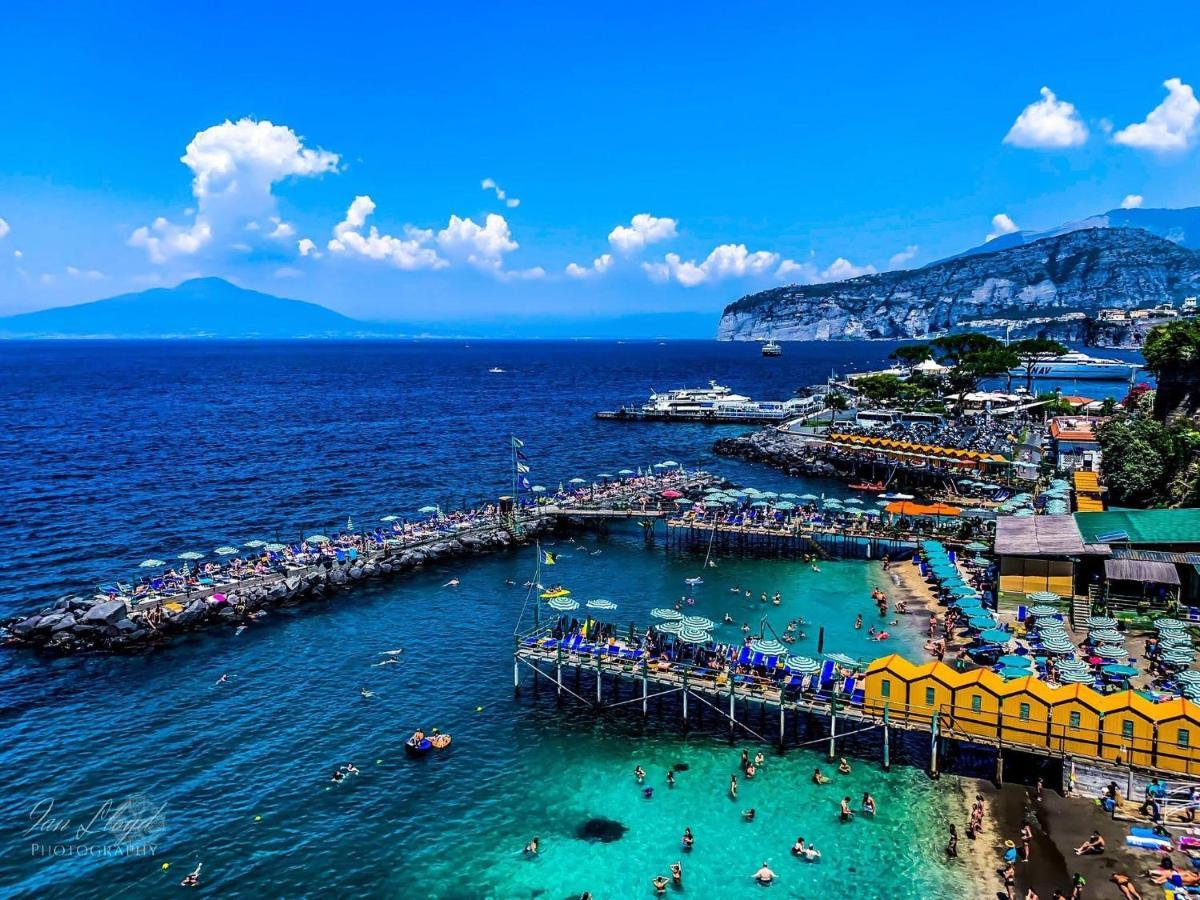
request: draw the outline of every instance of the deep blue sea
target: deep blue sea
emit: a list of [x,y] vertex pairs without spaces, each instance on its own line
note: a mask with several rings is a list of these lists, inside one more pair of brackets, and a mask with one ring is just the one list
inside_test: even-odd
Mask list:
[[[697,834],[696,850],[684,860],[686,892],[756,895],[750,876],[766,858],[781,876],[774,894],[904,898],[953,897],[962,874],[941,861],[947,798],[916,771],[858,762],[844,792],[872,791],[881,805],[876,819],[838,826],[839,785],[815,788],[807,777],[824,756],[804,750],[774,757],[736,805],[724,793],[738,753],[707,734],[682,734],[676,722],[556,710],[550,696],[512,698],[511,634],[525,594],[535,555],[526,550],[444,566],[271,616],[242,634],[210,631],[144,657],[46,659],[11,650],[0,656],[0,896],[150,897],[174,895],[184,874],[203,862],[200,891],[236,896],[575,897],[590,889],[596,899],[651,896],[650,879],[679,857],[678,837],[687,825]],[[787,344],[783,358],[763,359],[756,345],[706,342],[422,343],[79,343],[0,343],[0,461],[5,479],[0,524],[5,550],[0,617],[32,611],[59,595],[134,576],[139,561],[259,538],[292,539],[435,504],[449,509],[507,492],[510,433],[523,439],[535,480],[548,485],[672,458],[766,489],[841,493],[841,489],[712,456],[712,442],[738,428],[596,421],[592,413],[663,390],[717,380],[758,399],[782,399],[831,372],[880,367],[891,344]],[[828,563],[819,575],[794,562],[726,560],[695,596],[700,613],[752,618],[761,612],[729,598],[732,584],[785,594],[779,620],[799,614],[828,628],[828,649],[871,652],[851,622],[883,575],[866,562]],[[631,621],[677,599],[694,567],[620,527],[585,540],[586,553],[564,544],[557,577],[582,596],[611,598]],[[455,735],[451,751],[414,764],[400,746],[414,728],[436,726]],[[155,812],[150,842],[133,854],[104,824],[130,820],[130,809]],[[629,773],[639,762],[656,781],[673,762],[688,763],[677,787],[645,802]],[[576,839],[576,826],[593,815],[619,820],[629,828],[620,841],[597,845]],[[821,864],[801,865],[787,853],[798,834],[823,846]],[[327,773],[348,760],[363,774],[332,787]],[[527,861],[519,851],[536,833],[545,852]],[[378,667],[382,650],[402,648],[401,665]],[[892,649],[912,648],[920,638],[900,633]],[[748,826],[738,812],[748,804],[760,811]]]

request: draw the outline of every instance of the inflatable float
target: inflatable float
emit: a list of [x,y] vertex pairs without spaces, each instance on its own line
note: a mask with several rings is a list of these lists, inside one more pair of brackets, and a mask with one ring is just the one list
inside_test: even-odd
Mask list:
[[430,739],[424,738],[418,740],[411,738],[405,742],[404,747],[406,755],[413,757],[422,757],[431,751],[434,745]]
[[571,592],[564,588],[557,588],[540,593],[540,597],[543,599],[551,599],[565,597],[569,596]]

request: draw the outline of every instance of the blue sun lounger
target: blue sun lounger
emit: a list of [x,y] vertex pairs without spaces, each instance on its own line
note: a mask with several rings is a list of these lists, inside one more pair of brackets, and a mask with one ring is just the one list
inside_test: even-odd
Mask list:
[[824,687],[832,684],[836,667],[835,663],[831,660],[826,660],[821,669],[819,680],[819,686]]
[[749,647],[743,647],[737,659],[737,663],[740,665],[747,665],[751,662],[752,655]]

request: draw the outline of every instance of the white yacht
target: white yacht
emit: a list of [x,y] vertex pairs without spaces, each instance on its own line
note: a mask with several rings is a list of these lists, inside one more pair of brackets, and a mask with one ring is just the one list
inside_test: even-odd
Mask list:
[[733,392],[729,387],[710,381],[708,388],[685,388],[662,392],[652,391],[648,400],[640,406],[626,406],[617,410],[596,413],[598,418],[636,420],[686,420],[691,421],[764,423],[779,422],[815,411],[821,407],[820,399],[798,397],[785,401],[754,401],[750,397]]
[[[1052,378],[1120,381],[1129,380],[1140,365],[1117,359],[1092,357],[1076,350],[1061,355],[1037,358],[1033,365],[1031,374],[1035,378]],[[1011,369],[1010,375],[1023,377],[1027,374],[1024,367]]]
[[762,345],[761,352],[764,357],[776,357],[782,355],[782,346],[772,338]]

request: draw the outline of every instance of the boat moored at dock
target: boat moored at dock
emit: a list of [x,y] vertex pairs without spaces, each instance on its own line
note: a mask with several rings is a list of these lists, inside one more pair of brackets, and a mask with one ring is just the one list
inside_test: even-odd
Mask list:
[[597,419],[632,421],[680,421],[718,423],[766,424],[777,423],[813,414],[822,408],[823,402],[819,397],[795,397],[785,401],[754,401],[750,397],[733,392],[729,387],[710,381],[708,388],[682,388],[661,393],[652,391],[647,402],[638,406],[622,406],[616,410],[596,412]]

